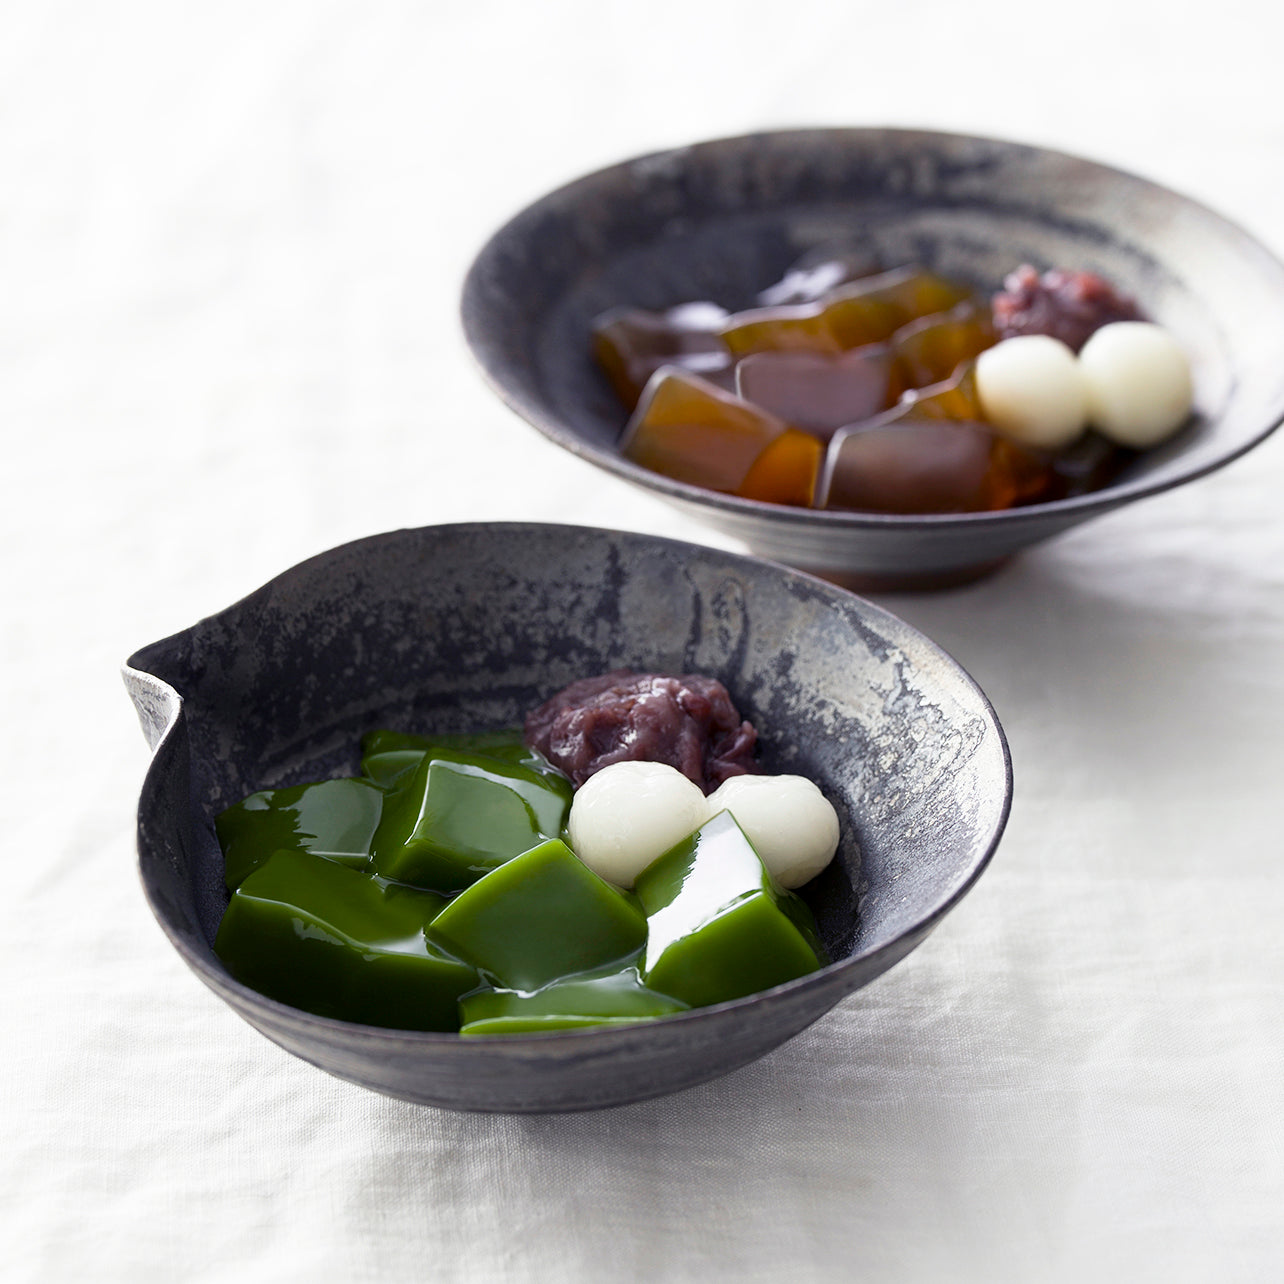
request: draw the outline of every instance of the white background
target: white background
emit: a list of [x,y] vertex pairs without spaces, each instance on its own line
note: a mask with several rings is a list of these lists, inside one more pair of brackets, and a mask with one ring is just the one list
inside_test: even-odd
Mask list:
[[129,652],[222,607],[310,553],[379,530],[465,519],[554,519],[725,542],[544,442],[488,393],[462,345],[456,313],[462,273],[490,231],[551,186],[631,153],[765,127],[832,123],[925,125],[1049,144],[1137,171],[1209,202],[1284,255],[1284,127],[1278,10],[1254,3],[792,3],[42,3],[0,3],[0,430],[3,434],[4,886],[0,898],[0,1265],[22,1280],[976,1280],[1278,1280],[1284,1267],[1284,521],[1284,433],[1216,476],[1087,526],[966,590],[882,600],[951,650],[991,695],[1012,742],[1017,800],[998,858],[975,891],[914,956],[764,1061],[681,1096],[581,1117],[475,1117],[406,1106],[330,1079],[263,1041],[188,974],[148,914],[133,870],[132,811],[148,756],[116,671]]

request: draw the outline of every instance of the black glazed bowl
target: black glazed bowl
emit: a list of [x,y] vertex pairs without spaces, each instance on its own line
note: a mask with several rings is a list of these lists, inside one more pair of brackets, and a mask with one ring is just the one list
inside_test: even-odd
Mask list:
[[[270,1040],[335,1075],[403,1099],[459,1110],[546,1111],[597,1108],[670,1092],[728,1072],[785,1041],[908,953],[975,882],[999,841],[1010,806],[1011,772],[1003,733],[984,695],[950,657],[902,621],[829,584],[753,559],[649,536],[552,525],[481,524],[432,527],[377,536],[334,549],[289,570],[243,601],[130,657],[123,675],[155,754],[141,793],[138,835],[141,876],[152,910],[181,956],[205,983]],[[517,725],[528,708],[574,679],[620,667],[709,674],[721,678],[762,737],[766,768],[811,776],[843,817],[840,858],[804,890],[835,962],[823,970],[756,996],[631,1027],[483,1039],[367,1027],[308,1014],[260,996],[232,979],[210,949],[227,898],[212,817],[253,790],[357,772],[359,736],[379,725],[408,730],[463,730]]]
[[[1048,150],[983,138],[895,129],[824,129],[768,133],[708,142],[627,161],[563,186],[516,216],[484,246],[466,278],[461,306],[465,336],[491,385],[509,406],[554,442],[626,481],[646,488],[761,554],[856,587],[909,587],[962,580],[984,572],[1023,548],[1119,506],[1193,480],[1235,459],[1268,435],[1284,415],[1284,266],[1240,228],[1194,202],[1130,174]],[[807,249],[855,237],[865,238],[886,265],[914,261],[990,292],[1022,262],[1096,271],[1136,297],[1148,315],[1172,329],[1193,358],[1197,414],[1176,437],[1140,458],[1113,485],[1089,495],[1000,512],[915,516],[795,509],[719,494],[657,475],[622,458],[615,444],[627,416],[590,354],[590,322],[601,311],[623,304],[656,309],[703,297],[733,310],[745,307]]]

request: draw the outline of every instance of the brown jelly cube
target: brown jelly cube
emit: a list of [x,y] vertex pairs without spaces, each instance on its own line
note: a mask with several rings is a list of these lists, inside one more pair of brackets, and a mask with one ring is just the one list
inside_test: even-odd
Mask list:
[[923,388],[910,390],[902,396],[901,406],[912,408],[914,418],[935,418],[980,421],[984,419],[975,385],[974,364],[969,362],[957,369],[949,379]]
[[970,297],[966,288],[916,267],[906,267],[872,276],[841,287],[814,303],[752,309],[731,315],[720,333],[736,358],[760,351],[805,351],[833,353],[888,340],[895,331],[914,319],[948,310]]
[[965,287],[916,267],[911,266],[892,270],[839,289],[825,299],[824,316],[830,332],[844,349],[887,340],[898,329],[913,320],[946,311],[969,298],[969,292]]
[[806,507],[812,506],[824,453],[824,445],[818,437],[795,428],[788,428],[770,442],[754,462],[736,493],[741,496],[766,502]]
[[724,378],[729,386],[733,377],[731,356],[718,333],[728,314],[712,303],[684,304],[660,313],[631,308],[616,308],[598,317],[592,325],[593,352],[623,403],[632,410],[648,380],[663,365],[673,365],[713,379]]
[[919,388],[949,380],[961,363],[972,359],[996,342],[996,332],[988,314],[970,302],[964,302],[947,313],[920,318],[898,329],[892,337],[891,346],[906,387]]
[[823,303],[751,309],[731,315],[721,331],[721,337],[735,358],[763,351],[800,351],[836,354],[846,346],[838,342],[828,326]]
[[647,385],[620,442],[623,455],[637,464],[675,479],[719,491],[736,492],[763,450],[788,427],[784,422],[695,375],[667,367],[657,372]]
[[908,514],[984,511],[1005,508],[1037,497],[1051,475],[1047,459],[995,434],[981,422],[918,416],[912,403],[903,405],[867,424],[841,430],[830,442],[819,486],[817,505],[829,508]]
[[993,435],[980,424],[946,420],[914,420],[903,417],[840,431],[830,442],[821,489],[820,506],[833,509],[912,514],[984,510]]
[[902,387],[892,381],[896,363],[887,345],[871,345],[838,355],[803,352],[757,352],[743,358],[736,364],[736,391],[742,398],[781,418],[826,440],[840,427],[872,417],[893,404]]
[[996,433],[991,458],[989,509],[1000,509],[1058,498],[1064,494],[1062,479],[1057,475],[1053,459],[1045,452],[1031,449]]

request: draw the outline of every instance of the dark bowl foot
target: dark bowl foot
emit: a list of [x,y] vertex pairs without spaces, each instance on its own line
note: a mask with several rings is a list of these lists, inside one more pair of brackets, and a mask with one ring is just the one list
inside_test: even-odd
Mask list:
[[962,567],[919,572],[907,571],[885,572],[852,572],[836,569],[801,567],[805,571],[847,590],[862,594],[896,592],[928,592],[964,586],[988,577],[1012,560],[1011,555]]

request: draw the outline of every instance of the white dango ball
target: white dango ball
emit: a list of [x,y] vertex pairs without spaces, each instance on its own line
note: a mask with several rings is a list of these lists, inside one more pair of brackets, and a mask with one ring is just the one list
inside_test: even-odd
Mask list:
[[985,419],[999,431],[1024,445],[1053,451],[1067,445],[1080,435],[1087,424],[1088,402],[1086,383],[1073,351],[1060,340],[1044,335],[1021,335],[1004,340],[979,354],[975,368],[976,391]]
[[1118,444],[1138,449],[1149,448],[1173,433],[1191,413],[1193,390],[1188,358],[1169,331],[1150,322],[1118,322],[1101,327],[1089,339],[1078,356],[1087,386],[1089,418],[1098,431]]
[[592,775],[574,794],[567,825],[569,845],[582,862],[601,877],[618,886],[631,889],[638,874],[654,860],[701,826],[709,814],[707,801],[701,789],[678,770],[664,763],[630,761],[611,764]]
[[787,888],[799,888],[825,868],[834,857],[839,839],[839,822],[835,810],[812,780],[793,775],[740,775],[729,778],[706,800],[709,816],[728,809],[778,883]]

